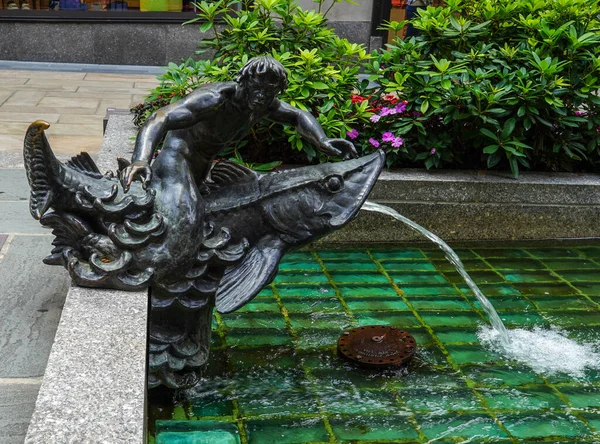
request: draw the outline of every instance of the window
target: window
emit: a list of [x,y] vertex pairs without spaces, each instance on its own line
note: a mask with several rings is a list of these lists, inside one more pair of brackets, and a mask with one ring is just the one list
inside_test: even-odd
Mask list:
[[56,15],[61,12],[75,12],[83,14],[88,14],[93,12],[110,14],[122,12],[145,13],[143,12],[179,13],[186,12],[193,13],[195,9],[192,4],[193,0],[0,0],[0,15],[4,18],[45,18],[38,13],[43,12],[48,14],[47,19],[52,16],[68,18],[73,18],[72,14],[66,15]]

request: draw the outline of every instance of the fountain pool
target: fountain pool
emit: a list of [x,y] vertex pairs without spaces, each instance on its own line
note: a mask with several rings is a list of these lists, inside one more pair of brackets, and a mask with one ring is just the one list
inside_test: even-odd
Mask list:
[[[484,310],[441,250],[434,248],[307,250],[285,256],[275,281],[242,309],[227,315],[215,315],[210,365],[202,382],[196,388],[176,394],[175,405],[164,392],[152,391],[149,408],[150,442],[156,444],[185,444],[198,442],[237,443],[426,442],[533,442],[596,443],[600,441],[600,361],[594,360],[600,351],[600,247],[582,245],[565,247],[462,248],[456,250],[470,275],[490,300],[510,332],[526,343],[539,340],[534,348],[503,349],[490,332]],[[418,342],[418,350],[407,371],[359,369],[336,355],[336,340],[344,329],[373,324],[395,325],[410,332]],[[524,359],[535,352],[550,365]]]

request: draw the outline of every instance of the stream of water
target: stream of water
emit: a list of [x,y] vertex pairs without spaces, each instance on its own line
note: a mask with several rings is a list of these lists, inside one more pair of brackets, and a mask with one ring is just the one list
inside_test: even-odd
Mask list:
[[457,255],[441,238],[390,208],[386,206],[367,201],[361,209],[386,214],[409,226],[437,245],[445,254],[447,260],[451,262],[477,298],[484,309],[492,325],[492,329],[484,327],[478,333],[480,341],[485,345],[513,360],[524,363],[539,373],[544,374],[566,373],[575,378],[584,377],[586,370],[593,370],[600,371],[600,341],[579,343],[568,337],[567,333],[556,328],[544,329],[538,327],[531,330],[517,329],[507,330],[493,306],[470,277]]
[[405,224],[422,235],[429,240],[436,244],[444,253],[447,260],[454,265],[457,271],[469,287],[478,300],[488,317],[492,326],[498,333],[499,338],[503,345],[508,346],[510,342],[509,336],[507,330],[490,301],[486,298],[470,276],[459,258],[453,249],[438,236],[392,209],[386,206],[372,202],[366,201],[362,207],[363,210],[377,212],[388,215]]

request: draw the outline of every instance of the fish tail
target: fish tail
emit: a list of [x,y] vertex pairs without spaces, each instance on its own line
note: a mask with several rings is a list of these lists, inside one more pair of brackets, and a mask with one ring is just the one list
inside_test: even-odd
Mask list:
[[57,175],[60,165],[53,153],[44,132],[51,124],[41,120],[37,120],[30,125],[26,132],[24,143],[24,163],[31,190],[30,201],[30,211],[33,217],[39,220],[52,204],[54,197],[54,193],[52,188],[53,178]]

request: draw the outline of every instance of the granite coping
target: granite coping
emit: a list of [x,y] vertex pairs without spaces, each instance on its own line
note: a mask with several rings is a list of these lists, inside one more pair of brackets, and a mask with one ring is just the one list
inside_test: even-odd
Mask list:
[[[68,292],[61,318],[25,441],[28,444],[99,443],[124,444],[145,442],[146,428],[146,374],[148,299],[147,291],[131,292],[92,289],[71,286]],[[129,157],[132,147],[127,134],[121,134],[122,127],[127,125],[127,121],[110,119],[108,125],[109,136],[105,138],[97,160],[100,170],[116,169],[116,156]]]

